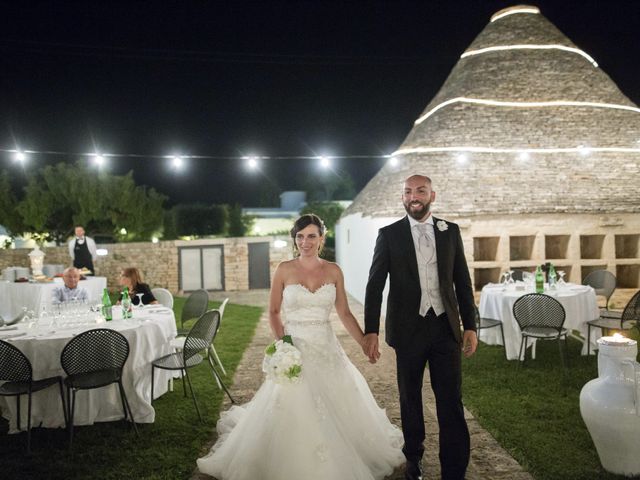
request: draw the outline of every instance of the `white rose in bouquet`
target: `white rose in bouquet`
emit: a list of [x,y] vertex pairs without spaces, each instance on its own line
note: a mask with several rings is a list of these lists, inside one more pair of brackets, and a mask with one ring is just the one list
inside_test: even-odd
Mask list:
[[296,384],[301,380],[302,368],[302,357],[300,352],[293,344],[291,337],[287,335],[280,340],[274,342],[266,348],[263,363],[263,370],[267,375],[268,378],[277,383],[282,384]]

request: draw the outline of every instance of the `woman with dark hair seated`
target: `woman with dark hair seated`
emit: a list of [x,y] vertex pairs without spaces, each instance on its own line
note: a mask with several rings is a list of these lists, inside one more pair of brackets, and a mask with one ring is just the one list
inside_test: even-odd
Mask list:
[[143,283],[142,276],[139,270],[133,267],[123,269],[120,275],[119,282],[120,286],[128,288],[130,297],[133,305],[138,305],[141,298],[136,295],[142,294],[142,305],[157,304],[159,303],[154,296],[148,284]]

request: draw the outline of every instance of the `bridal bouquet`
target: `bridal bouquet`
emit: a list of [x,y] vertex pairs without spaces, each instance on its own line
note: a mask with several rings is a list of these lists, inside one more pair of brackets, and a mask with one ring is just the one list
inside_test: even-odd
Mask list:
[[263,370],[267,375],[268,378],[277,383],[282,384],[298,384],[301,378],[302,368],[302,359],[300,351],[294,346],[290,335],[286,335],[281,339],[274,342],[266,348],[263,363]]

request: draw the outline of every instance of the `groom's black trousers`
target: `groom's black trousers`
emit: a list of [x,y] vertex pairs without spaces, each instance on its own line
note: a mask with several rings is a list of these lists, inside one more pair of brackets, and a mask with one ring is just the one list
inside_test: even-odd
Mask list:
[[428,363],[432,388],[435,395],[438,421],[440,430],[439,437],[440,451],[439,455],[443,480],[463,480],[469,460],[470,444],[469,433],[464,416],[461,394],[461,349],[451,330],[446,313],[437,317],[431,308],[425,317],[418,317],[419,325],[409,345],[398,346],[395,350],[397,362],[397,375],[400,399],[402,427],[405,444],[403,451],[408,461],[419,462],[424,451],[423,443],[425,436],[422,395],[423,374]]

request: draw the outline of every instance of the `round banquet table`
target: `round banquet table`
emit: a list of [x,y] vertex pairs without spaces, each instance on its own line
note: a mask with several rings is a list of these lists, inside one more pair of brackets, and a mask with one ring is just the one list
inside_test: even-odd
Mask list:
[[[173,351],[170,342],[177,334],[174,314],[172,310],[160,305],[148,305],[134,310],[132,319],[123,320],[120,310],[114,306],[114,320],[106,323],[96,314],[91,314],[78,323],[58,321],[60,326],[19,324],[13,327],[0,328],[0,339],[10,342],[24,353],[32,363],[34,380],[57,375],[65,377],[60,363],[60,355],[65,345],[77,334],[95,328],[108,328],[121,332],[127,339],[130,346],[130,353],[123,370],[123,385],[136,423],[152,423],[155,418],[155,411],[151,404],[151,361]],[[124,417],[117,385],[113,384],[102,388],[77,392],[74,425],[89,425],[95,422],[120,420]],[[58,388],[54,386],[33,394],[32,425],[50,428],[64,427],[64,417]],[[17,432],[17,408],[15,397],[0,397],[0,407],[3,417],[10,421],[10,432]],[[171,371],[157,370],[154,388],[156,397],[166,393],[168,381],[171,377]],[[27,395],[22,395],[21,400],[21,428],[26,429]]]
[[[501,320],[504,329],[506,357],[511,360],[518,358],[521,341],[520,329],[513,315],[513,305],[518,298],[532,292],[515,288],[523,288],[518,284],[513,284],[505,290],[500,284],[488,284],[482,289],[479,309],[480,317]],[[586,354],[587,344],[584,340],[587,336],[587,326],[586,322],[599,317],[599,309],[595,292],[592,287],[569,283],[555,291],[549,291],[547,287],[544,293],[550,295],[562,304],[566,313],[566,317],[564,325],[569,331],[576,330],[581,334],[583,343],[582,355]],[[499,328],[490,328],[480,331],[480,339],[486,344],[502,344]],[[535,350],[535,341],[529,343]]]

